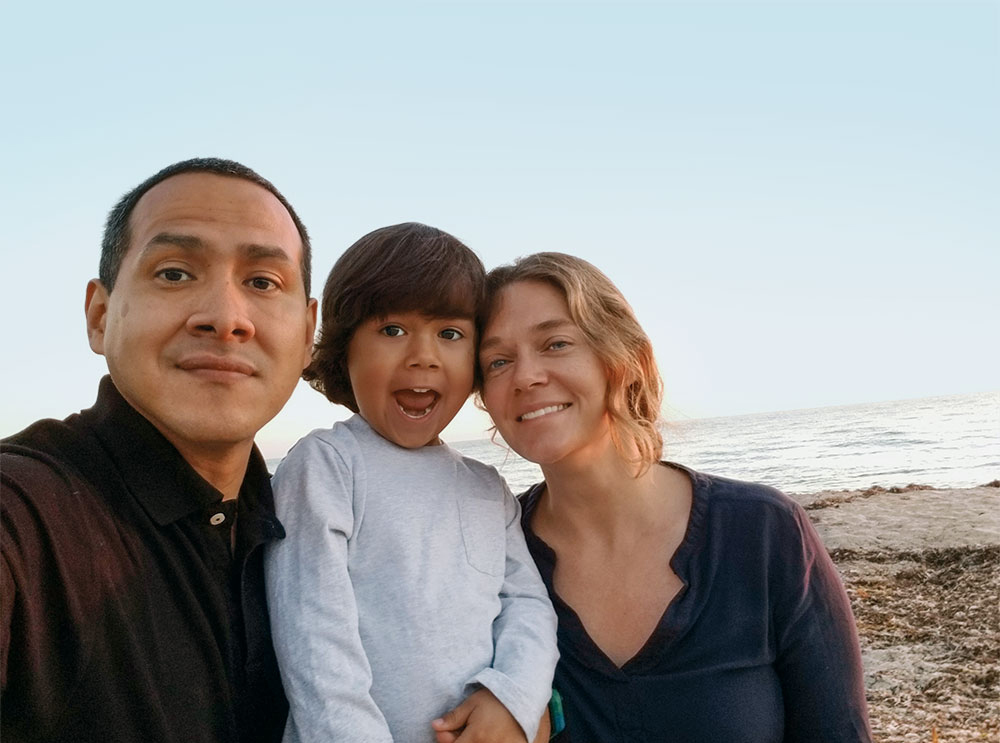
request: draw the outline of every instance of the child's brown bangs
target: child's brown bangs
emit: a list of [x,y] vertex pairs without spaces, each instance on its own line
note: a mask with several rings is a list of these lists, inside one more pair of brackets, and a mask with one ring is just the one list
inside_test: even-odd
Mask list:
[[481,265],[476,261],[428,261],[405,266],[405,270],[392,270],[384,273],[370,290],[363,316],[385,316],[395,312],[418,312],[429,317],[447,317],[475,319],[480,311],[484,292],[484,284]]
[[476,319],[481,303],[481,290],[469,275],[445,276],[439,274],[429,280],[409,283],[402,291],[382,295],[380,311],[373,314],[383,315],[395,312],[418,312],[428,317]]

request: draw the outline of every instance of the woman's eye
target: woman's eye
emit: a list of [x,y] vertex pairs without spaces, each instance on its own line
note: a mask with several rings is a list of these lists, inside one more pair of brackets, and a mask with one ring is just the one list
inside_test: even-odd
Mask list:
[[558,340],[560,341],[554,341],[549,344],[548,348],[551,350],[559,350],[563,348],[568,347],[569,343],[566,341]]
[[193,277],[187,272],[181,269],[175,268],[166,268],[157,272],[156,276],[161,278],[170,283],[177,283],[193,279]]
[[396,337],[404,335],[405,331],[401,327],[397,325],[388,325],[383,327],[380,331],[383,334],[390,337]]
[[493,371],[497,370],[501,368],[509,362],[505,359],[494,359],[485,363],[485,367],[487,371]]
[[443,330],[439,334],[439,336],[447,340],[458,340],[464,338],[464,334],[459,330],[452,328],[448,328]]

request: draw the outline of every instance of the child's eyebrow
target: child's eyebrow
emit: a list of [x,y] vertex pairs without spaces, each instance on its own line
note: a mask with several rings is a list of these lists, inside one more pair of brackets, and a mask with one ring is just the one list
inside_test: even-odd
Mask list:
[[453,315],[449,314],[447,315],[426,315],[425,317],[433,321],[450,322],[466,322],[474,325],[475,321],[473,317],[464,315]]
[[470,313],[460,309],[448,310],[443,312],[421,313],[426,317],[436,319],[442,319],[465,320],[473,321],[475,318],[474,313]]

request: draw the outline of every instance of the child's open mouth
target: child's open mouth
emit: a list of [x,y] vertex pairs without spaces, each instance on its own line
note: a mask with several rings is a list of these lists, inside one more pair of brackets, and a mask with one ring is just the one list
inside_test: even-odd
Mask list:
[[421,419],[431,412],[440,396],[436,391],[426,388],[399,389],[393,393],[398,406],[403,414],[412,419]]

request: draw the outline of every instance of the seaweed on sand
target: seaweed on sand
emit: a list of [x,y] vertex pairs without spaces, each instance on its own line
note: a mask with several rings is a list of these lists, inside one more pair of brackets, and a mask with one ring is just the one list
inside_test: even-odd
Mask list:
[[882,550],[834,550],[830,552],[844,579],[857,622],[864,657],[871,718],[876,739],[884,743],[938,740],[942,742],[1000,739],[1000,544],[982,547],[952,547],[914,551]]

